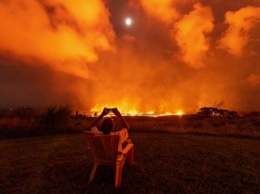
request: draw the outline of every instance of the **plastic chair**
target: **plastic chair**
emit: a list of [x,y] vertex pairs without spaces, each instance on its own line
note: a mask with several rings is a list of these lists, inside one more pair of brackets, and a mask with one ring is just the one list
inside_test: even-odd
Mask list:
[[115,186],[116,188],[120,187],[122,180],[122,171],[125,161],[128,152],[133,148],[134,144],[127,144],[127,146],[120,152],[118,151],[119,139],[119,135],[109,135],[97,134],[86,130],[85,135],[86,133],[87,140],[93,159],[94,165],[91,172],[88,183],[91,183],[93,179],[98,166],[101,165],[105,165],[114,166],[116,167],[115,178]]

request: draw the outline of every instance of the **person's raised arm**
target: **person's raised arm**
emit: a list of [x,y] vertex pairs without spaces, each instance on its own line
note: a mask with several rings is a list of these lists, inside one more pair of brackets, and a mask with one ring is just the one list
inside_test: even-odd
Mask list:
[[122,117],[121,113],[119,112],[117,108],[115,108],[114,110],[113,108],[113,112],[118,118],[119,116],[119,118],[122,123],[124,128],[126,128],[129,132],[130,128],[130,127],[126,120]]
[[109,110],[106,108],[104,108],[102,113],[95,119],[91,125],[91,129],[93,127],[96,127],[103,117],[109,113]]

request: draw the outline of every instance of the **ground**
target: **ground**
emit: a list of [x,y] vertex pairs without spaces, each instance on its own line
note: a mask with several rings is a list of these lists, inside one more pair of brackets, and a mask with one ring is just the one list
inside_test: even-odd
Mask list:
[[87,180],[92,167],[91,159],[87,149],[86,140],[83,133],[71,135],[62,135],[6,140],[2,140],[0,146],[0,189],[1,193],[257,193],[260,189],[260,141],[256,139],[225,137],[202,135],[167,133],[136,133],[129,133],[135,145],[135,156],[136,164],[133,168],[125,165],[123,171],[123,182],[119,189],[114,189],[114,169],[107,167],[99,167],[92,183],[88,185]]

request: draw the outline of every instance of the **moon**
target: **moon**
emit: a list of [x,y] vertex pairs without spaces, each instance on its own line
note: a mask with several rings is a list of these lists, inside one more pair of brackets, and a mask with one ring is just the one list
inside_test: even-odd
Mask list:
[[125,23],[127,26],[131,26],[132,24],[132,19],[128,17],[128,18],[125,19]]

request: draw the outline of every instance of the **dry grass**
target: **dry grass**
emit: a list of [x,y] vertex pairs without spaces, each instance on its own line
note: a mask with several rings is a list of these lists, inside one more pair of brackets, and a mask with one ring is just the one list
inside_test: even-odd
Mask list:
[[0,144],[0,193],[253,193],[259,193],[260,187],[260,141],[255,139],[236,138],[186,134],[166,133],[141,133],[131,132],[130,135],[135,145],[136,166],[132,167],[125,166],[123,170],[123,179],[122,186],[118,189],[114,189],[114,168],[100,167],[97,171],[93,181],[89,186],[87,180],[91,170],[92,166],[88,152],[86,148],[86,141],[84,134],[51,136],[8,140],[2,140]]
[[131,131],[142,132],[166,132],[183,133],[204,134],[211,135],[230,136],[234,136],[256,138],[260,138],[260,117],[254,118],[248,117],[250,118],[244,117],[230,119],[222,117],[212,117],[206,118],[200,117],[193,115],[186,115],[184,116],[176,116],[154,117],[156,118],[150,117],[138,117],[140,118],[132,117],[128,117],[127,119],[131,127]]
[[[237,136],[255,138],[260,138],[260,114],[252,114],[251,116],[247,116],[234,118],[220,117],[203,117],[196,115],[173,116],[155,117],[130,117],[132,116],[125,117],[129,123],[133,132],[163,132],[186,133],[207,134],[211,135],[232,136]],[[67,106],[58,108],[53,106],[48,109],[46,113],[42,115],[35,115],[31,114],[26,117],[19,117],[19,115],[14,115],[11,117],[4,117],[0,118],[0,139],[10,138],[25,137],[40,136],[52,134],[79,133],[89,128],[90,124],[95,118],[93,117],[78,117],[78,118],[70,116],[71,112]],[[117,124],[116,129],[121,128]]]

